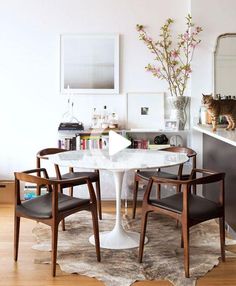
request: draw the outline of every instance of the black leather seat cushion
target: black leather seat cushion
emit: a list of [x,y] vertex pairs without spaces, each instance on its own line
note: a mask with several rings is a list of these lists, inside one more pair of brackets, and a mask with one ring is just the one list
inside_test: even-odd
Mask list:
[[154,176],[157,177],[172,179],[178,179],[177,175],[165,172],[160,171],[156,171],[154,170],[152,171],[141,171],[136,174],[140,177],[140,178],[148,180],[150,178]]
[[[208,219],[212,218],[219,217],[222,212],[223,208],[219,204],[202,197],[191,194],[189,194],[189,217],[192,219],[197,219],[199,220],[208,218]],[[183,208],[183,193],[177,193],[177,194],[164,198],[160,200],[150,200],[150,203],[155,206],[157,206],[164,209],[173,211],[177,213],[181,213]]]
[[[177,180],[178,178],[176,174],[172,174],[167,172],[159,171],[141,171],[136,174],[143,179],[145,179],[147,180],[154,176],[157,177],[170,179],[174,179]],[[183,174],[181,177],[182,180],[188,180],[190,175],[191,174]]]
[[[21,205],[17,205],[16,208],[16,212],[20,211],[19,212],[24,214],[33,218],[44,219],[51,218],[52,216],[52,193],[48,193],[46,194],[41,196],[27,201],[22,203]],[[81,207],[84,205],[88,205],[90,201],[89,199],[81,199],[73,197],[68,196],[60,193],[58,193],[58,211],[64,211],[72,209],[81,206]]]

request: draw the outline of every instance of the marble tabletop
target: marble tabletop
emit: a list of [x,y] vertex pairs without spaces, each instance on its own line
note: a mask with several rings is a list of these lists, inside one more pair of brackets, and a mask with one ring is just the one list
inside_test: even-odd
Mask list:
[[171,166],[177,165],[186,162],[188,158],[186,154],[180,153],[176,153],[164,151],[149,150],[139,149],[125,149],[112,156],[109,155],[108,150],[103,150],[95,149],[93,150],[85,150],[69,151],[56,154],[48,156],[51,161],[61,166],[70,166],[82,168],[106,170],[118,170],[122,171],[125,170],[153,168]]

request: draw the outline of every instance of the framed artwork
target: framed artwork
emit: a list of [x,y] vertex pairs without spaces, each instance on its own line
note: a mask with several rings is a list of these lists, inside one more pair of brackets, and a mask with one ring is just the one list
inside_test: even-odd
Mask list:
[[73,94],[114,94],[119,93],[119,34],[63,34],[60,39],[60,86],[61,93],[67,94],[69,92]]
[[151,93],[149,92],[132,92],[127,94],[127,129],[149,129],[158,130],[163,129],[164,125],[164,93],[156,92]]

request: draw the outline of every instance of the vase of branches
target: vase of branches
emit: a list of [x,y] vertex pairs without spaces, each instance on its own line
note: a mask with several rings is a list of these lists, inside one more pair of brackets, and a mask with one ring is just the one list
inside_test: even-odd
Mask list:
[[175,21],[170,18],[166,20],[165,24],[160,29],[159,39],[155,40],[148,35],[143,25],[137,24],[136,28],[139,34],[139,39],[143,41],[154,56],[155,64],[149,64],[144,68],[155,77],[167,81],[170,94],[169,102],[171,110],[175,110],[175,112],[172,111],[172,120],[174,112],[176,117],[175,119],[179,121],[179,129],[184,129],[187,119],[186,107],[190,101],[189,97],[185,96],[186,87],[192,71],[191,64],[195,48],[202,41],[197,37],[202,30],[202,28],[193,24],[191,15],[187,15],[186,20],[186,28],[185,32],[178,35],[175,44],[172,38],[171,29],[171,25]]

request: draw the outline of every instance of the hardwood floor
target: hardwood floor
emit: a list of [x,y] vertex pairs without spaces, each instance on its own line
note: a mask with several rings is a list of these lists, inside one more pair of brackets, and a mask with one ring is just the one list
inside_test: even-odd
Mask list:
[[[40,265],[33,262],[36,252],[30,248],[34,242],[34,239],[31,231],[35,224],[35,222],[27,220],[22,220],[20,235],[20,239],[19,258],[17,263],[14,262],[13,257],[13,207],[9,205],[0,205],[0,286],[70,286],[74,285],[97,286],[101,286],[105,284],[95,279],[84,276],[76,275],[69,275],[63,272],[61,272],[59,266],[57,269],[57,276],[54,278],[51,277],[51,273],[49,265]],[[236,285],[236,258],[232,259],[226,257],[226,263],[221,263],[206,275],[198,280],[197,286],[218,286],[223,285],[228,286],[232,286]],[[169,286],[173,285],[167,281],[143,281],[134,283],[135,286]],[[103,203],[103,211],[108,212],[114,212],[114,206],[110,203]]]

